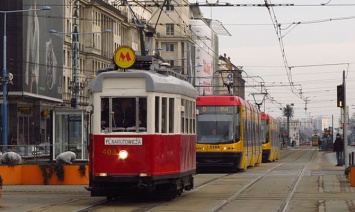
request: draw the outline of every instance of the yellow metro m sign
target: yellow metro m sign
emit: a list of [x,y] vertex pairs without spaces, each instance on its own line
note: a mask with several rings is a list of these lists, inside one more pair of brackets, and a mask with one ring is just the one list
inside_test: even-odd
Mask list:
[[134,64],[136,60],[136,56],[134,51],[131,47],[127,46],[121,46],[115,51],[114,56],[114,61],[117,66],[123,69],[125,69],[130,67]]

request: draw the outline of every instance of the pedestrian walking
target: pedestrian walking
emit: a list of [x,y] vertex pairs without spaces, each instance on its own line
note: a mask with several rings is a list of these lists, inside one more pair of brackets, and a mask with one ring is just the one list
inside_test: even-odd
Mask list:
[[337,164],[336,166],[342,166],[343,164],[343,156],[344,144],[343,140],[340,135],[339,132],[336,136],[336,138],[334,142],[333,150],[336,154]]
[[318,136],[319,141],[318,139],[318,143],[319,151],[321,148],[321,146],[323,138],[322,139],[319,137]]

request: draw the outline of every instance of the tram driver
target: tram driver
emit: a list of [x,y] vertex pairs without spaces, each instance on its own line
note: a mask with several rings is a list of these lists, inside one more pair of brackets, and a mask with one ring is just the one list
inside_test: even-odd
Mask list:
[[125,127],[123,128],[131,127],[135,126],[135,115],[136,117],[135,108],[135,99],[131,98],[115,98],[117,99],[113,99],[114,120],[114,127]]

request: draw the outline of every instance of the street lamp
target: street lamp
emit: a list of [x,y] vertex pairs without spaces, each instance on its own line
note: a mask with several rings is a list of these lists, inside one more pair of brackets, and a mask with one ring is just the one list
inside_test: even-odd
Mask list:
[[[74,68],[73,66],[74,72],[73,76],[74,80],[74,107],[76,110],[79,106],[79,88],[78,69],[78,63],[79,53],[79,49],[77,46],[77,44],[75,44],[74,53],[74,58],[73,56],[74,62]],[[103,31],[97,32],[57,32],[56,30],[52,29],[48,31],[53,34],[71,34],[77,36],[80,34],[90,34],[107,33],[111,33],[112,31],[113,30],[107,29]],[[76,41],[77,43],[77,39],[75,39]]]
[[7,97],[7,85],[12,79],[11,75],[10,73],[8,77],[6,60],[7,58],[7,39],[6,32],[7,14],[10,13],[20,13],[36,11],[45,10],[51,10],[50,6],[45,6],[39,9],[20,10],[4,11],[0,11],[0,13],[4,15],[4,23],[3,32],[4,30],[3,39],[3,75],[0,81],[3,86],[3,94],[2,115],[2,136],[4,148],[4,151],[7,151],[8,139],[8,118]]

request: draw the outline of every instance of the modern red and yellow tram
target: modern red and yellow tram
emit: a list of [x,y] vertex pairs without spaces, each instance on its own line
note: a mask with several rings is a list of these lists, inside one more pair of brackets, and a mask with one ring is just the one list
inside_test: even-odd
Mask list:
[[246,169],[250,166],[254,166],[262,162],[261,122],[261,118],[259,110],[253,105],[245,101],[241,98],[237,96],[199,96],[196,101],[196,105],[199,112],[197,121],[196,165],[198,171],[232,170],[233,171]]
[[125,197],[129,195],[159,193],[170,199],[180,195],[183,191],[192,189],[194,185],[193,176],[196,171],[196,154],[195,150],[196,132],[196,107],[195,102],[197,95],[196,89],[182,77],[172,76],[166,68],[152,65],[150,70],[143,70],[127,69],[123,71],[117,70],[100,73],[90,84],[90,106],[88,110],[90,114],[90,140],[88,145],[89,153],[89,185],[87,189],[91,192],[91,196],[105,196],[109,199],[116,197]]
[[271,116],[269,114],[263,113],[261,115],[261,120],[262,126],[261,130],[262,138],[264,138],[262,142],[262,161],[264,162],[268,162],[278,160],[280,159],[280,133],[279,122]]
[[319,146],[319,142],[321,138],[319,137],[321,136],[314,134],[316,135],[313,135],[311,139],[312,139],[311,144],[313,146]]

